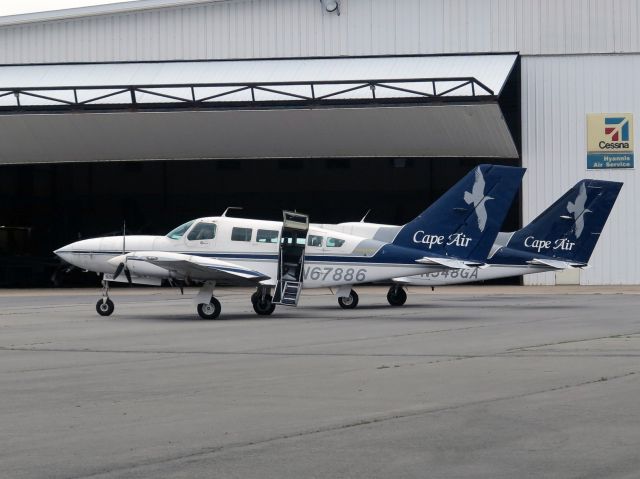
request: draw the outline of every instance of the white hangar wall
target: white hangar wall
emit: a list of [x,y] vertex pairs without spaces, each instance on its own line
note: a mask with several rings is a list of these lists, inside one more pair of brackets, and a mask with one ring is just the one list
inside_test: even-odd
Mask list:
[[[628,55],[593,55],[528,57],[522,59],[522,131],[523,135],[522,156],[523,166],[528,168],[523,184],[523,223],[530,221],[566,190],[582,178],[590,178],[625,182],[621,192],[590,262],[592,267],[580,272],[580,284],[640,284],[640,255],[638,246],[640,234],[640,176],[638,150],[636,145],[636,170],[586,170],[586,113],[633,113],[635,122],[640,121],[640,54]],[[525,284],[555,284],[555,275],[551,273],[525,276]],[[637,142],[640,133],[635,123],[635,138]]]
[[[235,0],[194,3],[187,0],[186,5],[177,7],[150,8],[171,3],[163,0],[138,1],[138,8],[117,6],[82,9],[77,13],[54,13],[0,18],[0,63],[77,62],[150,60],[248,58],[425,53],[458,53],[518,51],[523,55],[640,52],[640,4],[635,0],[341,0],[341,16],[324,12],[317,0]],[[86,12],[104,12],[99,15],[72,17]]]

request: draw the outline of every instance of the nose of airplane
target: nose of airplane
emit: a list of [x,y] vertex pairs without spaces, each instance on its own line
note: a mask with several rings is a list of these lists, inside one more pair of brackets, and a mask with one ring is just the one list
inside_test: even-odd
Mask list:
[[58,249],[54,250],[54,254],[55,254],[62,259],[66,261],[71,257],[71,255],[72,247],[71,249],[72,244],[69,244]]
[[95,251],[99,241],[95,239],[87,239],[68,244],[54,251],[55,254],[66,262],[78,267],[85,268],[89,266],[86,262],[90,260],[89,254],[94,251]]

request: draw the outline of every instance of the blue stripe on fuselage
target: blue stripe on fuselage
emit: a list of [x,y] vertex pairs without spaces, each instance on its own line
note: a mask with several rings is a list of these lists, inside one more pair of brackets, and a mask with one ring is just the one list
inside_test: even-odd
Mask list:
[[[425,256],[438,257],[442,256],[430,253],[426,250],[411,249],[388,244],[384,246],[372,256],[350,255],[305,254],[305,261],[314,262],[353,263],[373,263],[396,264],[413,264],[417,260]],[[184,251],[165,251],[168,253],[173,253],[210,258],[226,260],[240,259],[245,260],[265,260],[278,261],[278,254],[268,253],[244,253],[232,252],[224,253],[220,252]],[[67,252],[75,254],[98,255],[111,255],[115,256],[122,255],[122,251],[69,251]]]

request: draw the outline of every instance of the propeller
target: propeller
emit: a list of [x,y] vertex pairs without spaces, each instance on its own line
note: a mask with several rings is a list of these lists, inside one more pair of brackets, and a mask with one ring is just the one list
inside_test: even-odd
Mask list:
[[126,264],[126,220],[123,224],[123,232],[122,239],[123,237],[122,250],[122,254],[123,260],[117,267],[115,272],[113,276],[113,281],[124,271],[125,276],[127,280],[130,285],[132,284],[132,280],[130,272]]

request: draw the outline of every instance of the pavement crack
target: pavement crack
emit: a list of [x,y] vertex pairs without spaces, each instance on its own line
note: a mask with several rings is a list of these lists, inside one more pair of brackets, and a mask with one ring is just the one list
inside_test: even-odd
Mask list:
[[595,337],[578,339],[571,339],[554,342],[540,344],[534,345],[523,346],[515,348],[510,348],[505,351],[507,352],[525,351],[531,349],[552,346],[556,346],[575,343],[579,343],[607,339],[612,339],[623,338],[629,336],[635,336],[640,335],[640,331],[635,331],[633,332],[621,333],[613,335]]

